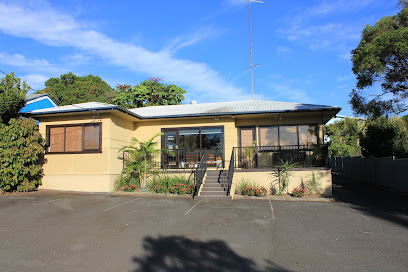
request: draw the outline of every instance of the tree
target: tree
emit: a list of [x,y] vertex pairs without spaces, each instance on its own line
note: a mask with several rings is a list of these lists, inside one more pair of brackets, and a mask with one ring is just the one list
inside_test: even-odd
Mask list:
[[88,102],[93,102],[113,103],[116,93],[106,82],[99,77],[91,75],[80,77],[70,72],[70,73],[62,75],[58,78],[50,78],[45,83],[46,88],[36,93],[44,93],[49,94],[52,99],[60,106]]
[[163,133],[158,133],[145,142],[142,142],[133,136],[131,140],[131,145],[125,146],[120,149],[119,152],[123,151],[127,153],[129,158],[125,163],[125,170],[129,176],[135,175],[139,178],[140,186],[144,188],[146,185],[147,177],[154,172],[154,168],[155,164],[154,161],[154,156],[160,153],[160,149],[156,149],[157,142],[153,142],[155,138],[159,136],[164,135]]
[[384,157],[389,156],[408,157],[408,131],[407,124],[403,118],[391,118],[381,117],[367,121],[367,127],[365,133],[362,138],[361,142],[363,155],[365,156]]
[[133,88],[129,85],[119,85],[116,87],[117,95],[113,102],[117,105],[126,108],[132,108],[148,106],[165,105],[175,105],[180,104],[184,99],[185,90],[181,88],[174,85],[166,85],[159,82],[163,80],[159,78],[151,78],[133,87]]
[[329,145],[328,150],[330,156],[361,156],[361,151],[360,140],[363,134],[365,124],[366,123],[362,120],[351,118],[347,118],[325,126],[325,130],[326,134],[329,138]]
[[[408,82],[408,0],[400,1],[402,9],[397,15],[384,17],[372,26],[368,24],[363,30],[361,36],[361,40],[357,48],[351,51],[353,65],[352,70],[357,80],[356,89],[352,90],[350,103],[355,114],[373,117],[378,117],[382,115],[391,113],[398,114],[407,110]],[[381,83],[381,94],[376,94],[363,93],[363,90],[374,85],[377,82]]]
[[25,81],[21,84],[21,79],[15,77],[13,72],[8,75],[2,78],[0,88],[0,124],[3,123],[7,124],[11,118],[16,118],[19,112],[22,108],[26,104],[25,97],[27,93],[30,88]]
[[40,185],[43,171],[42,166],[44,162],[44,141],[40,134],[36,121],[34,119],[20,118],[11,118],[8,125],[0,124],[0,189],[7,192],[16,191],[28,191],[36,189]]

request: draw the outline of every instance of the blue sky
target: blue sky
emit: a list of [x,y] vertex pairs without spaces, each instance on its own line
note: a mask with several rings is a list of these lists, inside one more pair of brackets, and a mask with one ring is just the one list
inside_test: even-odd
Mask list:
[[[187,90],[185,103],[196,99],[198,103],[224,101],[249,100],[251,96],[250,64],[249,45],[248,0],[162,0],[108,1],[72,0],[56,1],[34,0],[18,0],[8,1],[0,0],[0,69],[7,73],[14,71],[17,76],[23,78],[33,89],[42,89],[46,80],[51,77],[57,77],[71,71],[80,76],[91,74],[99,76],[114,87],[118,84],[136,85],[152,76],[163,78],[165,84],[175,84]],[[397,14],[397,0],[338,0],[280,1],[264,0],[265,4],[251,3],[253,63],[258,65],[254,70],[254,99],[341,106],[341,115],[352,115],[348,100],[348,96],[355,83],[355,78],[351,71],[350,51],[358,45],[361,31],[365,25],[374,23],[384,16]]]

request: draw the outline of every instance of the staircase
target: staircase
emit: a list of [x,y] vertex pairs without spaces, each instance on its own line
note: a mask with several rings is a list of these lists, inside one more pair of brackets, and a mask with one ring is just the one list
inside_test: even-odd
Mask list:
[[232,199],[232,197],[227,195],[228,183],[227,172],[224,172],[224,170],[209,170],[207,169],[205,178],[201,187],[199,194],[194,199]]

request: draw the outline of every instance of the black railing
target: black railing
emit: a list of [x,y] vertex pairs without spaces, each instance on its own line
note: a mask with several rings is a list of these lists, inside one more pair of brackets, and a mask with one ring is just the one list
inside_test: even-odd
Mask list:
[[234,168],[235,162],[235,158],[234,154],[235,150],[233,149],[231,156],[230,165],[229,164],[228,175],[228,182],[227,195],[230,196],[231,189],[232,185],[233,178],[235,167]]
[[192,170],[196,169],[204,154],[204,161],[208,166],[213,167],[223,167],[224,163],[222,151],[218,150],[206,149],[201,149],[193,151],[185,150],[179,150],[170,151],[162,150],[161,153],[156,155],[154,159],[155,165],[156,170],[163,170],[167,171],[184,169],[187,170]]
[[234,168],[249,169],[272,168],[278,166],[285,161],[290,161],[297,164],[298,167],[308,167],[325,166],[326,148],[308,145],[288,145],[284,146],[261,146],[239,147],[234,147],[233,156],[234,154]]
[[194,178],[195,180],[195,191],[194,196],[198,196],[199,191],[203,181],[206,171],[207,167],[206,158],[206,153],[204,152],[198,165],[196,169]]

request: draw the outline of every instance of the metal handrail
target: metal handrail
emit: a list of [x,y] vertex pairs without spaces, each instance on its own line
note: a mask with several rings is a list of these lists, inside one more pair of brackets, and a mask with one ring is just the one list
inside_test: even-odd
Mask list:
[[231,189],[232,185],[232,183],[235,167],[235,159],[234,152],[235,150],[233,149],[232,151],[230,163],[228,171],[228,182],[227,195],[230,196]]
[[200,161],[196,169],[195,174],[195,182],[196,186],[194,196],[198,196],[199,191],[201,186],[207,169],[206,156],[206,152],[204,151]]

